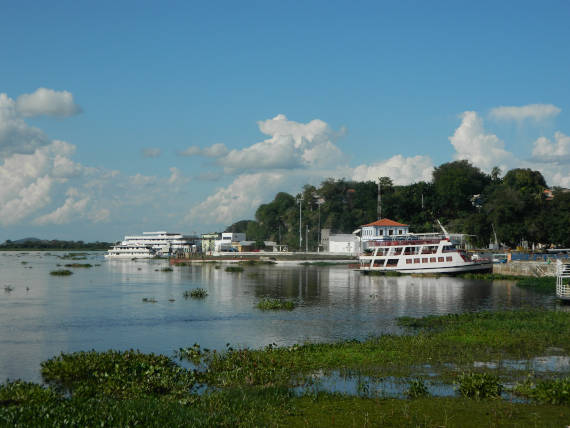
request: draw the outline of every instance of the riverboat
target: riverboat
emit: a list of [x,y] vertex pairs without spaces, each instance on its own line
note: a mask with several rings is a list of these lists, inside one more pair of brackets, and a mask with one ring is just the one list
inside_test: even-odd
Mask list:
[[157,257],[156,251],[150,246],[127,244],[123,244],[113,246],[107,253],[104,258],[115,259],[147,259]]
[[366,273],[373,271],[431,274],[472,272],[473,271],[488,271],[492,269],[492,262],[486,259],[473,259],[465,250],[457,248],[446,231],[442,226],[443,233],[418,234],[410,233],[407,225],[399,223],[387,219],[383,219],[362,227],[363,235],[362,244],[363,250],[359,258],[359,270]]

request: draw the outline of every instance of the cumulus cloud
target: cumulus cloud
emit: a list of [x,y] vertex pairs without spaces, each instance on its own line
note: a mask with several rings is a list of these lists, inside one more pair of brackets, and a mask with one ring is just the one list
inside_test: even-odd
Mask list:
[[196,146],[191,146],[184,150],[179,152],[179,155],[188,157],[195,156],[203,156],[207,157],[216,158],[226,155],[228,151],[227,147],[222,143],[216,143],[211,146],[203,148]]
[[462,121],[460,125],[449,139],[456,151],[453,158],[458,160],[465,159],[486,171],[490,171],[493,166],[500,166],[505,169],[505,163],[511,159],[513,155],[504,149],[504,142],[498,138],[495,134],[486,133],[482,120],[475,111],[466,111],[460,115]]
[[540,121],[549,118],[554,117],[560,113],[561,109],[551,104],[530,104],[523,106],[504,106],[493,108],[490,112],[491,117],[497,120],[512,120],[520,122],[527,119],[531,119],[535,121]]
[[187,217],[187,221],[194,221],[198,220],[207,224],[222,223],[228,223],[250,215],[257,206],[273,197],[277,189],[281,188],[285,184],[286,178],[285,174],[276,172],[261,172],[263,173],[244,174],[237,177],[229,186],[219,189],[204,201],[191,209]]
[[67,91],[57,91],[46,88],[38,88],[34,93],[20,95],[17,99],[16,104],[16,108],[21,115],[26,117],[43,116],[66,117],[81,113],[81,107],[74,102],[73,95]]
[[224,156],[218,159],[218,163],[225,167],[226,172],[249,170],[282,169],[315,168],[325,168],[343,161],[344,156],[333,141],[337,136],[323,120],[315,119],[307,123],[301,123],[288,120],[285,115],[280,114],[273,118],[258,122],[259,131],[271,137],[267,139],[240,150],[232,150]]
[[77,189],[71,188],[67,190],[67,197],[63,205],[59,207],[52,212],[41,216],[35,219],[34,222],[39,225],[52,224],[63,224],[82,217],[84,216],[86,211],[89,200],[89,197],[80,198]]
[[16,223],[47,206],[51,201],[51,192],[55,185],[64,183],[69,179],[80,174],[82,169],[81,165],[74,163],[69,157],[75,149],[74,145],[61,141],[54,141],[50,144],[37,149],[31,154],[15,154],[7,158],[0,167],[0,224],[11,224]]
[[359,181],[376,181],[380,177],[386,176],[391,178],[396,185],[405,185],[420,181],[431,181],[432,173],[434,168],[432,159],[428,156],[403,157],[402,155],[397,155],[388,159],[369,165],[361,165],[355,168],[353,174],[352,179]]
[[0,159],[16,154],[31,154],[38,148],[46,145],[50,143],[49,139],[41,130],[26,124],[16,109],[16,103],[4,93],[0,93]]
[[143,157],[148,158],[156,158],[160,156],[161,155],[161,151],[160,148],[144,148],[143,150],[142,148],[142,153]]
[[541,162],[552,162],[561,164],[564,163],[570,163],[570,137],[560,132],[556,132],[554,136],[554,142],[543,136],[534,141],[532,155],[534,160]]

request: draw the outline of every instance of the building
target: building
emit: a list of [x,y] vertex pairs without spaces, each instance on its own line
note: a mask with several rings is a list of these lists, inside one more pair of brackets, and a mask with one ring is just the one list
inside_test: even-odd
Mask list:
[[218,252],[225,251],[237,251],[238,245],[239,247],[239,242],[246,240],[246,233],[225,232],[221,234],[221,239],[215,240],[215,246],[214,251]]
[[330,234],[328,237],[328,249],[324,250],[333,253],[338,253],[354,255],[358,254],[360,251],[360,241],[359,237],[353,234]]
[[151,247],[159,256],[182,256],[199,251],[197,246],[199,239],[195,236],[184,235],[177,233],[171,233],[164,231],[156,232],[144,232],[140,235],[125,236],[122,245],[143,246]]
[[207,234],[202,234],[201,237],[201,244],[202,252],[203,254],[207,254],[213,252],[215,249],[215,242],[220,239],[220,234],[218,233],[209,233]]
[[367,241],[373,240],[393,238],[400,236],[407,235],[409,232],[409,226],[389,219],[384,218],[368,224],[361,226],[361,237],[363,244]]

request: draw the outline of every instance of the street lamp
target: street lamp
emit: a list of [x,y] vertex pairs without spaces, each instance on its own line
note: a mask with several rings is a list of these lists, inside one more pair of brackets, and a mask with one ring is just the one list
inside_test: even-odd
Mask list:
[[302,209],[303,196],[301,195],[297,198],[297,202],[299,205],[299,248],[301,251],[302,247],[302,214],[301,207]]
[[326,201],[317,194],[313,195],[317,198],[316,202],[318,206],[318,238],[317,249],[319,250],[321,242],[321,225],[320,206]]

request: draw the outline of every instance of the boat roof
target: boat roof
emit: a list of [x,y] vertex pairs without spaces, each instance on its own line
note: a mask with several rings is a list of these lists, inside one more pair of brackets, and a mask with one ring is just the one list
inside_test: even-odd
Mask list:
[[363,225],[363,227],[366,226],[391,226],[402,227],[406,227],[409,225],[397,222],[386,218],[384,218],[368,224]]

